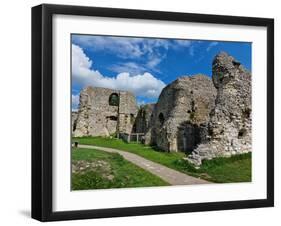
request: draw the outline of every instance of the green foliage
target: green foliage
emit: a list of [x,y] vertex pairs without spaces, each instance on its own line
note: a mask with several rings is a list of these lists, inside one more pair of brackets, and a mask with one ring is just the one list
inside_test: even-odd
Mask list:
[[110,167],[109,172],[112,178],[107,178],[104,174],[104,169],[100,168],[94,169],[88,169],[82,173],[77,172],[72,174],[72,189],[75,190],[98,189],[114,188],[137,187],[162,186],[169,184],[158,177],[142,169],[127,161],[120,155],[116,153],[109,153],[98,150],[90,149],[81,149],[73,149],[72,154],[72,161],[86,160],[87,161],[94,161],[101,160],[105,162],[109,163]]

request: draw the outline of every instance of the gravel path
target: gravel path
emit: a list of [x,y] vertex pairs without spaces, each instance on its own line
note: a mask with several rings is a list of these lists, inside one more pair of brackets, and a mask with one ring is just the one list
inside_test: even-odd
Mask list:
[[125,159],[138,166],[144,169],[161,178],[165,181],[172,185],[180,185],[199,184],[203,184],[212,183],[207,181],[187,175],[162,165],[151,161],[132,153],[111,148],[101,147],[90,145],[85,145],[79,144],[78,148],[83,148],[101,150],[107,152],[114,153],[118,153],[124,157]]

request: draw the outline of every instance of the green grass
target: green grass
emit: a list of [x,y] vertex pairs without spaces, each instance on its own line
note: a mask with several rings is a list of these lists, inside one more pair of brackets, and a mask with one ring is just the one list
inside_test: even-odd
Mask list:
[[[83,167],[83,170],[80,168],[76,171],[72,173],[72,189],[75,190],[96,189],[117,188],[140,187],[159,186],[170,185],[164,181],[160,178],[142,169],[127,161],[120,155],[116,153],[108,153],[98,150],[91,149],[87,149],[73,148],[72,155],[72,165],[77,164],[83,162],[84,166],[93,164],[98,167]],[[100,163],[103,163],[103,165],[99,166]]]
[[188,173],[190,175],[198,177],[215,182],[220,183],[246,182],[251,182],[251,152],[246,154],[242,154],[233,156],[229,158],[224,158],[222,157],[203,161],[202,166],[198,169],[196,169],[185,161],[181,159],[176,162],[177,167],[180,171]]
[[121,140],[112,138],[94,137],[83,137],[79,138],[73,138],[73,141],[77,141],[81,144],[95,145],[97,146],[115,148],[121,150],[127,151],[138,155],[150,160],[187,174],[193,176],[211,181],[220,183],[237,182],[251,182],[251,153],[244,154],[233,156],[229,158],[218,158],[211,160],[205,160],[200,168],[201,169],[196,169],[190,164],[186,161],[182,159],[185,155],[185,154],[181,152],[175,153],[169,153],[161,151],[156,148],[135,143],[127,143]]
[[77,141],[81,144],[93,145],[102,147],[106,147],[113,148],[126,151],[131,152],[155,162],[168,166],[174,161],[180,159],[186,155],[183,152],[171,153],[164,152],[154,147],[148,146],[142,145],[144,144],[134,143],[127,143],[120,139],[113,138],[93,137],[82,137],[80,138],[73,138],[72,142]]

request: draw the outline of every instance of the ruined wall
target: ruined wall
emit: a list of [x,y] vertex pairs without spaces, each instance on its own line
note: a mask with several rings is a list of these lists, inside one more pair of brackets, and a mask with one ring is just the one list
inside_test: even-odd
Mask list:
[[134,126],[136,115],[137,117],[138,108],[136,102],[135,96],[131,93],[122,91],[120,91],[120,98],[119,113],[118,118],[119,116],[118,132],[123,133],[131,133],[133,129],[133,124]]
[[[73,131],[73,135],[77,137],[84,136],[109,136],[109,135],[120,131],[123,132],[130,132],[134,123],[133,119],[136,115],[137,111],[137,106],[135,100],[135,98],[132,93],[115,90],[103,88],[95,87],[88,87],[83,89],[80,94],[79,107],[76,126],[75,130]],[[110,105],[110,102],[112,95],[118,97],[118,103],[116,104]]]
[[151,121],[153,114],[152,116],[155,106],[155,104],[147,104],[140,106],[135,122],[135,128],[134,132],[139,133],[146,133],[152,125],[152,119]]
[[153,124],[153,113],[155,109],[155,104],[146,104],[141,106],[140,106],[135,122],[134,128],[134,132],[137,133],[143,133],[144,135],[145,136],[141,136],[141,142],[147,145],[152,144],[151,139],[151,131]]
[[193,76],[182,76],[164,88],[160,95],[160,96],[153,113],[153,124],[151,130],[146,135],[146,143],[155,144],[161,149],[169,151],[186,151],[194,146],[196,142],[199,142],[198,139],[196,141],[191,141],[196,135],[201,133],[199,128],[197,131],[195,128],[199,127],[208,121],[210,110],[214,107],[216,92],[216,90],[212,83],[211,79],[203,75],[197,75]]
[[[252,123],[251,118],[251,74],[237,61],[232,57],[225,53],[220,53],[214,59],[212,66],[212,80],[208,77],[203,75],[185,76],[180,77],[163,89],[156,104],[149,104],[142,106],[138,109],[134,95],[128,92],[108,89],[87,87],[80,94],[80,99],[79,110],[77,114],[73,114],[72,120],[73,136],[107,136],[113,133],[129,134],[133,132],[141,133],[145,133],[144,140],[145,144],[155,145],[164,150],[169,151],[184,151],[190,153],[187,160],[199,166],[203,159],[209,159],[220,156],[229,156],[251,151],[251,127]],[[113,106],[109,104],[109,99],[113,94],[118,95],[119,99],[118,105]]]
[[212,67],[212,76],[213,82],[217,90],[217,94],[215,107],[210,115],[210,120],[208,124],[208,141],[198,146],[188,158],[194,164],[200,165],[203,159],[209,159],[220,156],[230,156],[236,154],[251,152],[251,113],[252,109],[251,104],[251,74],[237,61],[226,53],[222,52],[215,57]]

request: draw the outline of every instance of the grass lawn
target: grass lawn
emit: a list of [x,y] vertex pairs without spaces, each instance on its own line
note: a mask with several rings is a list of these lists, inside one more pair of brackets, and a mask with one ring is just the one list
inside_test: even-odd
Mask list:
[[220,183],[237,182],[251,182],[251,153],[244,154],[233,156],[229,158],[218,158],[216,159],[203,161],[203,163],[200,169],[196,169],[190,164],[186,161],[181,158],[185,156],[185,154],[180,152],[176,153],[169,153],[158,150],[152,147],[141,144],[133,143],[127,143],[121,140],[112,138],[92,137],[83,137],[79,138],[73,138],[73,141],[77,141],[81,144],[95,145],[97,146],[114,148],[134,153],[152,161],[156,162],[176,170],[180,171],[189,175],[197,177],[211,181]]
[[127,161],[120,155],[116,153],[107,153],[99,150],[89,149],[85,149],[73,148],[72,153],[72,190],[98,189],[113,188],[138,187],[160,186],[169,185],[169,184],[158,177],[142,169]]

